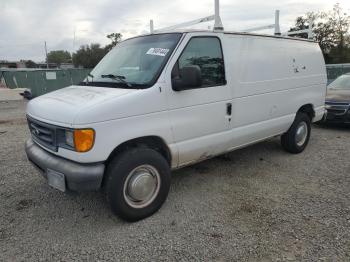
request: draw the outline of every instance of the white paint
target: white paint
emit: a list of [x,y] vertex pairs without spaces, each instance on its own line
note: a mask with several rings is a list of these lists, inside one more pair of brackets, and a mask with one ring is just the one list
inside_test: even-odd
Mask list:
[[222,30],[224,29],[223,26],[220,15],[220,7],[219,0],[215,0],[215,15],[214,30]]
[[275,35],[279,35],[281,34],[280,27],[280,10],[276,10],[275,13]]
[[[82,128],[93,128],[96,132],[96,139],[93,149],[86,153],[80,153],[60,148],[58,152],[51,152],[65,158],[84,163],[105,161],[111,153],[118,145],[131,139],[147,136],[159,136],[168,146],[172,155],[172,168],[184,166],[218,154],[230,151],[286,132],[292,123],[299,108],[306,104],[311,104],[316,112],[315,122],[323,116],[327,80],[325,66],[321,51],[317,44],[312,42],[288,39],[280,37],[267,37],[243,34],[227,34],[216,32],[184,32],[184,36],[168,62],[155,85],[147,89],[136,90],[93,87],[73,86],[44,95],[31,101],[26,112],[32,117],[45,122],[67,127]],[[193,36],[216,36],[222,41],[227,85],[182,91],[173,91],[171,85],[171,72],[173,67],[187,43]],[[232,103],[232,117],[226,114],[226,103]]]

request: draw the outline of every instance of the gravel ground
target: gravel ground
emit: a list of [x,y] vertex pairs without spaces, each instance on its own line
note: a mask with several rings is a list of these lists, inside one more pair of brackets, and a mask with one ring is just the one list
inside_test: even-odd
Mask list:
[[20,88],[12,89],[5,88],[2,86],[0,81],[0,102],[10,101],[17,100],[21,100],[24,98],[19,94],[23,92],[24,92],[25,89],[24,88]]
[[131,261],[186,260],[203,261],[215,260],[222,261],[350,261],[350,129],[346,127],[326,127],[314,126],[309,146],[302,154],[292,155],[282,151],[277,138],[233,152],[225,156],[209,160],[173,173],[172,187],[167,201],[156,215],[136,223],[127,223],[114,216],[109,209],[101,193],[65,194],[50,188],[46,182],[28,162],[23,149],[25,139],[29,137],[24,117],[25,103],[21,101],[0,102],[0,261],[82,260],[89,261]]

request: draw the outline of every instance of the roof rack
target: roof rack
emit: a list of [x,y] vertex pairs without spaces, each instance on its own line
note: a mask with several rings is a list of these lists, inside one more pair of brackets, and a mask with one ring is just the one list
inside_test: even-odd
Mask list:
[[296,31],[286,32],[281,35],[286,36],[291,36],[295,35],[294,36],[299,34],[306,33],[308,34],[308,39],[313,39],[314,36],[313,31],[313,25],[314,21],[313,20],[309,20],[309,27],[307,29],[301,30]]
[[215,11],[214,15],[212,15],[202,18],[182,23],[176,25],[163,28],[155,30],[153,20],[150,20],[150,34],[157,33],[166,31],[170,31],[176,29],[190,26],[205,22],[212,21],[214,20],[214,31],[222,31],[224,30],[220,16],[219,11],[219,0],[215,0]]
[[[224,29],[221,19],[219,10],[220,8],[219,4],[219,0],[215,0],[215,11],[214,15],[207,16],[203,18],[197,19],[171,26],[155,30],[154,28],[154,24],[153,20],[150,20],[150,34],[174,30],[177,29],[194,25],[205,22],[214,21],[214,31],[223,31]],[[312,28],[313,22],[311,19],[309,22],[309,28],[302,30],[281,33],[280,28],[280,10],[275,10],[275,22],[272,24],[240,30],[239,32],[245,32],[249,33],[269,29],[274,29],[274,35],[279,36],[277,35],[288,36],[295,36],[304,33],[308,33],[308,39],[312,39],[313,35]]]
[[275,35],[281,35],[279,21],[280,12],[281,11],[277,10],[275,12],[275,23],[264,26],[255,27],[246,29],[244,30],[240,30],[243,32],[252,32],[264,30],[269,29],[275,29],[274,32]]

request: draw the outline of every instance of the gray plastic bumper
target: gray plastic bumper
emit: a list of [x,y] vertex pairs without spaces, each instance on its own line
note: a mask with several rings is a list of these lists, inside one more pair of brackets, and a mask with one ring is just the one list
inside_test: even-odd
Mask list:
[[53,178],[51,181],[62,181],[60,186],[53,186],[64,192],[66,188],[73,191],[93,191],[97,190],[101,187],[105,166],[103,163],[93,164],[81,164],[60,157],[50,153],[40,147],[33,142],[32,139],[26,140],[25,149],[29,161],[40,170],[43,176],[48,179],[50,185],[50,178],[48,174],[59,174],[58,179]]

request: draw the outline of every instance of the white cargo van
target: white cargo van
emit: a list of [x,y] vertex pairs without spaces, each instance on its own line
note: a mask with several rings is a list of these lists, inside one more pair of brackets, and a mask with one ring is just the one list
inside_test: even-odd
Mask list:
[[72,86],[38,97],[28,103],[27,114],[31,137],[26,143],[26,152],[29,160],[42,171],[49,185],[60,190],[97,190],[103,188],[113,211],[126,220],[135,221],[149,216],[159,209],[165,200],[169,190],[172,170],[198,162],[281,134],[281,146],[290,153],[301,153],[308,143],[311,130],[310,122],[321,120],[324,113],[324,105],[327,81],[324,60],[318,44],[311,41],[285,37],[226,32],[190,31],[163,33],[140,36],[123,41],[107,54],[81,85]]

